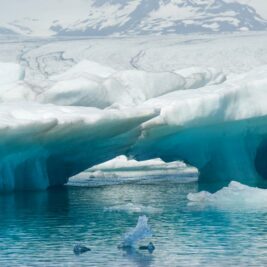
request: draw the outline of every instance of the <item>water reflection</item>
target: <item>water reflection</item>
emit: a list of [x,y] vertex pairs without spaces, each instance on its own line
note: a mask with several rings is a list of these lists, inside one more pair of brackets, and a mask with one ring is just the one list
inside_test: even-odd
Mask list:
[[[6,195],[0,195],[0,266],[89,266],[200,266],[250,265],[261,266],[267,266],[267,211],[245,213],[241,211],[236,212],[207,207],[190,207],[185,196],[190,192],[196,192],[199,184],[195,184],[177,185],[164,184],[158,185],[128,185],[97,188],[64,188],[35,193],[31,192]],[[132,202],[131,208],[135,205],[154,208],[158,211],[147,214],[154,236],[142,243],[147,244],[150,240],[157,246],[153,254],[135,249],[124,251],[118,250],[117,246],[121,241],[122,235],[135,225],[138,217],[142,212],[128,212],[127,209],[105,212],[106,208],[124,204]],[[73,246],[77,243],[82,243],[93,250],[78,257],[73,254]]]
[[134,248],[128,248],[123,250],[123,257],[127,258],[128,261],[134,263],[134,266],[143,267],[147,267],[152,265],[153,261],[153,254],[148,252],[147,253],[143,252],[143,253],[140,252]]

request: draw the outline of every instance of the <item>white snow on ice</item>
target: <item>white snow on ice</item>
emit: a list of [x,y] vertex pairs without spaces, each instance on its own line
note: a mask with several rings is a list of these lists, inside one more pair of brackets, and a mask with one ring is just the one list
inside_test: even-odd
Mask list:
[[[267,115],[266,96],[267,77],[266,36],[258,34],[240,35],[229,36],[199,37],[200,36],[173,37],[163,40],[155,38],[118,39],[102,40],[57,40],[46,43],[39,40],[30,41],[23,47],[19,44],[5,40],[0,43],[1,76],[0,101],[0,157],[0,191],[8,191],[33,188],[42,189],[51,186],[66,183],[69,177],[76,175],[84,170],[112,159],[120,155],[128,155],[130,160],[125,162],[133,173],[146,167],[151,171],[170,171],[169,163],[162,168],[154,165],[155,161],[139,163],[146,160],[159,158],[163,161],[155,163],[183,161],[199,169],[202,179],[233,179],[244,182],[248,180],[256,182],[266,176],[264,159],[266,155],[265,143],[267,134],[266,119]],[[109,178],[103,165],[91,170],[95,176]],[[117,178],[116,164],[111,167],[116,169],[114,180]]]
[[179,161],[167,163],[159,159],[155,159],[143,161],[137,161],[133,159],[129,159],[125,156],[122,155],[104,163],[95,166],[70,178],[68,184],[72,186],[80,186],[91,187],[111,185],[122,184],[155,184],[167,182],[172,183],[188,183],[197,181],[199,173],[197,169]]
[[267,207],[267,190],[254,187],[247,186],[235,181],[231,181],[228,187],[224,187],[220,190],[212,194],[208,192],[204,191],[197,193],[189,193],[187,197],[191,205],[202,205],[220,208],[234,210],[244,210],[244,209],[253,211],[257,210],[261,210],[266,211]]

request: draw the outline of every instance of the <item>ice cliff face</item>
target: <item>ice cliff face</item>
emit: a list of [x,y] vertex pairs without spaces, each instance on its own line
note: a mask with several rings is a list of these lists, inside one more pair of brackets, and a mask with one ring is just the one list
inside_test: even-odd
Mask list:
[[68,178],[87,168],[106,161],[122,154],[131,156],[141,160],[159,157],[166,161],[182,160],[198,168],[200,172],[200,179],[210,180],[214,179],[243,181],[253,183],[267,177],[266,161],[267,147],[266,105],[267,67],[263,66],[244,74],[234,75],[227,80],[222,72],[209,68],[193,68],[163,72],[150,72],[138,70],[126,70],[120,71],[89,61],[83,61],[59,75],[47,77],[49,85],[41,91],[24,79],[24,70],[16,64],[2,63],[0,67],[1,94],[0,119],[0,191],[10,191],[20,189],[43,189],[49,186],[64,184]]
[[[267,22],[250,6],[243,2],[232,0],[140,0],[133,1],[126,0],[78,0],[70,4],[70,1],[47,1],[38,5],[35,0],[30,6],[30,2],[21,4],[18,0],[17,8],[22,10],[21,13],[16,13],[16,17],[12,19],[12,15],[5,19],[0,20],[0,33],[12,34],[15,32],[23,35],[36,36],[44,35],[75,36],[108,36],[112,35],[121,36],[155,34],[159,35],[188,33],[197,32],[208,32],[257,31],[267,29]],[[29,5],[28,9],[23,6]],[[47,16],[42,16],[44,12]]]

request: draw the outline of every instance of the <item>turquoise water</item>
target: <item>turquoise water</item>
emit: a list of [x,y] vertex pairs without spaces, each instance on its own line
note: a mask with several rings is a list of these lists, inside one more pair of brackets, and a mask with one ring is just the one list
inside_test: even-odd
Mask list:
[[[46,192],[26,193],[19,193],[0,196],[0,266],[150,266],[262,266],[267,266],[267,211],[239,210],[241,211],[222,210],[200,206],[188,206],[186,195],[190,192],[198,192],[198,183],[184,184],[175,184],[171,183],[167,185],[162,184],[154,185],[123,185],[94,188],[80,188],[68,187],[50,190]],[[139,250],[124,251],[117,249],[123,234],[135,225],[140,214],[146,214],[154,234],[152,238],[140,243],[145,244],[152,240],[156,248],[153,254]],[[89,247],[93,250],[77,257],[73,253],[73,246],[77,243],[81,243]],[[139,209],[133,207],[141,207],[141,213]]]

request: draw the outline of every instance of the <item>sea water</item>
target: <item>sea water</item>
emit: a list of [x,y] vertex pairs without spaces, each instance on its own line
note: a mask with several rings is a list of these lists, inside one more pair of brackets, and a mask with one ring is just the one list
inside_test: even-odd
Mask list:
[[[40,192],[28,192],[0,195],[0,266],[103,266],[107,267],[118,266],[169,266],[267,266],[267,210],[242,209],[238,210],[222,209],[200,205],[189,205],[187,198],[188,193],[199,191],[199,184],[195,182],[186,184],[168,183],[153,184],[129,184],[97,187],[93,188],[83,187],[66,187]],[[124,233],[135,226],[140,215],[145,215],[149,218],[148,222],[153,232],[153,236],[142,241],[137,245],[147,245],[151,240],[157,249],[152,253],[138,250],[138,247],[128,250],[121,250],[116,247],[121,243]],[[74,255],[73,248],[75,244],[83,244],[92,250],[79,256]],[[209,190],[209,185],[204,189]]]

